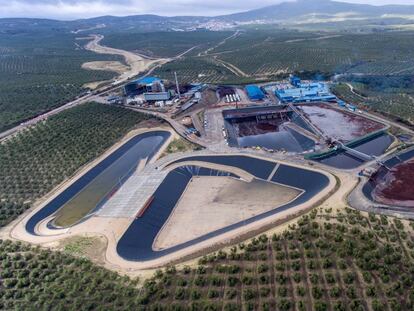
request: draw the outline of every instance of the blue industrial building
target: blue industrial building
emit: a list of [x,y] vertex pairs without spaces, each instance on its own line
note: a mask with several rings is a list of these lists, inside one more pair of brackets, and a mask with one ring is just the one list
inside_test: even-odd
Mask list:
[[331,93],[329,89],[325,83],[311,83],[307,84],[299,83],[299,87],[284,89],[279,89],[275,91],[276,97],[283,103],[313,102],[330,101],[336,100],[336,96]]
[[255,101],[259,101],[264,99],[265,98],[265,94],[263,92],[258,86],[254,85],[247,85],[245,88],[247,94],[250,100]]
[[295,76],[292,75],[290,78],[290,82],[293,86],[298,87],[300,87],[301,83],[301,79],[299,77]]

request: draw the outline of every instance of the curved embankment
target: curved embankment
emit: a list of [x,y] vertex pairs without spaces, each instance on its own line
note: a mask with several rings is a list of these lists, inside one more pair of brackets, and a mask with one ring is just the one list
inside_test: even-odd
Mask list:
[[408,212],[414,213],[414,205],[412,199],[412,186],[410,183],[412,180],[412,166],[408,163],[414,159],[414,149],[410,149],[402,152],[392,157],[384,162],[384,166],[379,169],[362,187],[362,194],[371,202],[379,208],[385,208],[389,210]]
[[[88,171],[33,215],[27,222],[25,226],[26,231],[33,235],[39,235],[35,227],[47,218],[53,218],[57,215],[64,218],[73,224],[90,214],[94,209],[98,208],[105,199],[123,182],[128,178],[128,173],[135,170],[142,159],[150,159],[157,153],[159,149],[171,135],[171,132],[159,130],[142,133],[135,136],[119,147],[108,156]],[[73,215],[67,216],[62,212],[76,214],[76,220],[70,217]],[[76,213],[77,208],[83,209],[81,213]],[[48,228],[53,230],[53,226],[49,225]],[[74,205],[70,203],[78,202]]]
[[[124,260],[140,262],[156,261],[164,256],[201,244],[206,241],[247,226],[252,225],[293,208],[297,207],[317,199],[318,195],[328,188],[332,181],[328,175],[315,171],[242,155],[218,155],[216,156],[196,156],[183,158],[170,164],[173,168],[166,177],[154,194],[154,199],[141,217],[134,220],[117,244],[117,252]],[[186,166],[190,162],[201,162],[217,164],[221,167],[225,166],[232,167],[245,171],[258,179],[271,182],[302,190],[302,194],[289,203],[261,214],[212,232],[178,245],[158,251],[153,249],[154,242],[180,199],[188,184],[194,176],[230,176],[228,172],[192,165]],[[231,176],[238,177],[233,172]],[[183,165],[177,167],[178,163]]]
[[[117,80],[120,81],[124,81],[130,78],[148,70],[158,65],[166,63],[170,61],[170,59],[149,59],[135,53],[102,45],[100,44],[104,37],[103,35],[92,35],[88,38],[92,40],[86,44],[85,47],[88,50],[100,54],[120,55],[120,56],[124,57],[125,61],[129,67],[129,69],[121,73]],[[107,70],[107,62],[94,62],[92,63],[86,63],[82,66],[92,69],[99,70]],[[99,65],[106,65],[98,69]],[[117,68],[117,66],[113,66],[111,67]],[[117,62],[111,62],[114,63],[119,63]]]

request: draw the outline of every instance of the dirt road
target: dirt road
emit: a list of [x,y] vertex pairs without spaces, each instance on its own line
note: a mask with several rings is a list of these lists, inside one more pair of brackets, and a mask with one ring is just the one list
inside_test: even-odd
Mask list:
[[171,60],[166,58],[158,59],[152,59],[127,51],[110,47],[104,46],[100,44],[104,37],[103,35],[92,35],[91,37],[92,41],[91,41],[85,45],[85,48],[96,53],[101,54],[119,55],[123,57],[125,61],[129,68],[120,75],[116,80],[123,82],[130,78],[139,74],[157,65],[165,64]]
[[[365,111],[361,111],[362,115],[379,122],[386,124],[386,125],[395,127],[407,132],[411,134],[414,134],[414,130],[405,125],[388,119],[377,114],[370,113]],[[352,93],[360,98],[365,99],[364,97],[359,94],[355,92],[353,85],[350,83],[346,83]]]
[[239,36],[240,34],[240,30],[236,30],[235,33],[228,37],[223,40],[216,45],[212,47],[209,48],[203,52],[201,52],[197,55],[200,57],[201,56],[205,56],[209,54],[212,51],[220,46],[225,44],[227,41],[235,38]]
[[182,57],[196,47],[194,47],[184,52],[172,59],[148,59],[130,52],[108,47],[102,46],[99,44],[103,37],[102,35],[94,35],[89,43],[86,44],[85,48],[100,54],[105,54],[120,55],[124,57],[126,62],[128,65],[128,70],[115,80],[113,87],[107,88],[98,88],[94,90],[94,94],[88,94],[67,103],[55,109],[44,113],[6,131],[0,133],[0,141],[10,137],[24,129],[61,112],[65,110],[87,102],[93,101],[99,98],[97,95],[106,93],[120,88],[131,78],[141,73],[146,72],[146,74],[142,77],[149,75],[158,67],[170,61]]

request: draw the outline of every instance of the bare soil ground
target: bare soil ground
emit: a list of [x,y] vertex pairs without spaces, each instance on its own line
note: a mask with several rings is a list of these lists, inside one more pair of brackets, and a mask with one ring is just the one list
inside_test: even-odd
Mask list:
[[107,241],[105,237],[99,236],[87,237],[89,236],[75,236],[67,238],[61,241],[56,242],[57,246],[56,247],[50,246],[56,249],[75,256],[83,257],[91,259],[94,262],[101,265],[105,265],[105,254],[107,246]]
[[163,229],[161,231],[154,244],[154,249],[162,249],[171,247],[199,237],[214,231],[250,218],[257,215],[264,213],[287,203],[291,201],[301,194],[300,190],[255,179],[250,182],[243,181],[230,177],[204,177],[193,177],[188,186]]
[[83,69],[92,70],[111,71],[120,74],[124,73],[124,72],[129,70],[129,67],[128,67],[120,62],[116,61],[96,61],[92,62],[88,62],[81,65]]
[[[118,62],[91,62],[94,63],[98,63],[97,68],[101,68],[107,66],[111,67],[114,69],[116,68],[120,70],[120,77],[117,79],[122,81],[139,74],[149,69],[154,66],[165,63],[169,61],[168,59],[149,59],[135,53],[100,45],[101,40],[103,39],[103,35],[93,35],[89,38],[93,40],[86,44],[85,48],[96,53],[101,54],[105,54],[120,55],[124,57],[125,61],[128,66],[123,65]],[[124,66],[122,72],[119,66],[120,65]],[[87,63],[82,66],[87,66],[91,63]],[[110,70],[108,69],[96,69],[99,70]],[[102,63],[112,63],[110,64],[104,64]]]
[[88,88],[86,89],[94,90],[98,88],[102,84],[110,82],[108,81],[97,81],[95,82],[87,83],[83,85],[83,88]]

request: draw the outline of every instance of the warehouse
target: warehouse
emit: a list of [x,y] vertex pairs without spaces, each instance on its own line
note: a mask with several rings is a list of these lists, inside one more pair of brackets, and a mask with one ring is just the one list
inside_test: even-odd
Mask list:
[[301,83],[301,79],[299,77],[295,76],[292,75],[290,78],[290,82],[293,86],[298,87],[300,87]]
[[154,77],[146,77],[131,82],[126,85],[125,84],[124,91],[125,95],[130,96],[136,95],[140,95],[144,93],[157,92],[165,92],[165,88],[162,80],[158,78]]
[[154,92],[150,93],[144,93],[144,97],[145,101],[149,102],[156,101],[165,101],[170,100],[171,96],[170,92]]
[[288,103],[311,102],[316,102],[331,101],[336,100],[336,96],[331,93],[325,83],[310,83],[308,84],[300,84],[300,87],[281,89],[276,90],[275,93],[276,97],[283,103]]
[[249,85],[245,87],[246,92],[250,100],[255,101],[259,101],[264,99],[265,98],[265,94],[263,92],[258,86],[254,85]]

